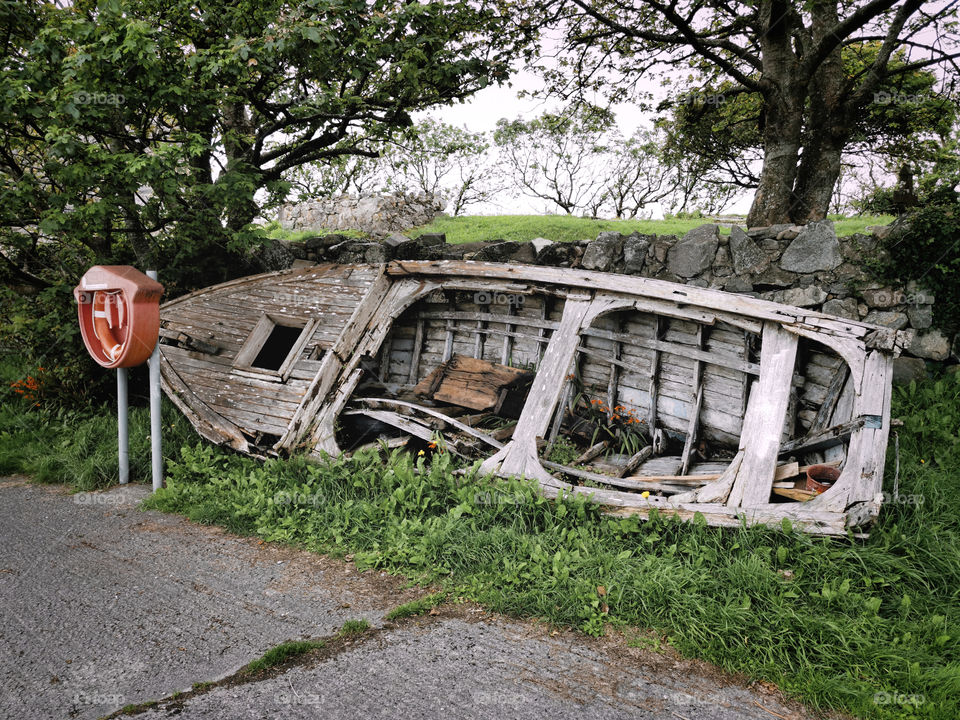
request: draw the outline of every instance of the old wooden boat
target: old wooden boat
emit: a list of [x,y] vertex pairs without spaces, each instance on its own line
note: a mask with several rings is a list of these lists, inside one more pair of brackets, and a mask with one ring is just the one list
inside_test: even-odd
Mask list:
[[[614,512],[646,515],[655,510],[692,518],[699,512],[711,525],[790,523],[816,535],[862,532],[878,514],[890,418],[892,362],[902,338],[894,331],[749,297],[650,279],[570,269],[460,261],[398,261],[383,265],[317,265],[239,279],[179,297],[161,307],[161,347],[163,388],[205,438],[259,456],[304,451],[323,458],[378,443],[449,451],[481,462],[484,473],[535,479],[545,494],[584,493]],[[836,469],[827,485],[807,482],[808,467]],[[558,463],[556,447],[565,441],[569,457]]]

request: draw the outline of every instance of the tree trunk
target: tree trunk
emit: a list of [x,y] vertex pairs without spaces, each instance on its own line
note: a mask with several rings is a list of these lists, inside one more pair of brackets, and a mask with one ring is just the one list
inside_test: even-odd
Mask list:
[[791,221],[797,224],[805,224],[812,221],[824,219],[828,215],[830,203],[841,171],[841,160],[844,140],[832,135],[823,134],[811,139],[804,147],[797,176],[794,207],[791,213]]
[[747,227],[757,227],[789,222],[794,199],[793,190],[797,172],[802,122],[802,112],[791,102],[772,97],[768,103],[763,135],[764,145],[764,159],[759,183],[747,219]]

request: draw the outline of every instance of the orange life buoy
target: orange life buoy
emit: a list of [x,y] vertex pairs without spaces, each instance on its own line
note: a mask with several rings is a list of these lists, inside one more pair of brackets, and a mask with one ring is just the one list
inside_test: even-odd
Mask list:
[[122,353],[125,340],[124,315],[124,302],[118,291],[110,292],[96,291],[93,298],[93,324],[94,332],[111,362],[115,361]]

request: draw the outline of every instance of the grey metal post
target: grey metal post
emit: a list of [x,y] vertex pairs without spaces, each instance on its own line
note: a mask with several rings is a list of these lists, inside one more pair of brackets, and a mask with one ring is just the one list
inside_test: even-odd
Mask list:
[[118,440],[118,451],[119,481],[121,485],[129,482],[128,403],[128,374],[126,368],[117,368]]
[[[159,338],[150,358],[149,364],[150,404],[151,436],[152,471],[152,488],[154,492],[163,486],[163,467],[161,437],[162,420],[161,415],[161,400],[159,342]],[[152,279],[157,280],[157,271],[149,270],[145,273]]]

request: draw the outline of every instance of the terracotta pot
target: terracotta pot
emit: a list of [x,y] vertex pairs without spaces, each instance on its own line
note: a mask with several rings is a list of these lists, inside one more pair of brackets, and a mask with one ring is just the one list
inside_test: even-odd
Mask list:
[[840,475],[840,469],[829,465],[813,465],[808,468],[807,472],[806,489],[813,492],[822,493],[828,489],[836,482]]

